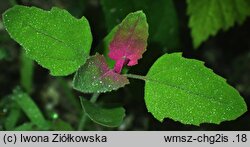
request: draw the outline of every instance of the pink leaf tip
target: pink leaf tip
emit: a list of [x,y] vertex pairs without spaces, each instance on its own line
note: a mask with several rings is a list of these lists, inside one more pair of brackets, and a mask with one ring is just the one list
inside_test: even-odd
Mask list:
[[142,11],[138,11],[133,13],[128,14],[126,18],[119,24],[118,29],[115,34],[109,46],[110,51],[109,53],[109,57],[117,62],[116,63],[114,69],[115,73],[120,73],[124,65],[132,66],[137,64],[139,59],[142,58],[142,54],[146,51],[148,34],[148,26],[145,15]]

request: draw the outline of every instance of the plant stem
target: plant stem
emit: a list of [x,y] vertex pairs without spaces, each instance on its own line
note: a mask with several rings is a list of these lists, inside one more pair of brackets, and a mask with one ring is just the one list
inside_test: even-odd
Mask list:
[[82,116],[78,126],[78,130],[77,128],[78,131],[84,130],[83,129],[87,120],[87,116],[85,112]]
[[100,94],[101,93],[94,93],[91,98],[90,101],[90,102],[95,103],[97,100]]
[[73,107],[77,108],[77,112],[83,112],[79,110],[83,110],[81,109],[81,105],[79,105],[79,103],[76,98],[72,92],[72,89],[64,78],[60,77],[61,78],[57,78],[58,82],[61,86],[64,92],[65,96],[65,98],[68,98],[68,102],[72,104]]
[[[78,130],[79,131],[83,130],[88,119],[86,112],[83,113],[85,114],[83,114],[79,123],[77,131]],[[95,103],[97,100],[100,94],[98,93],[94,93],[91,98],[90,101],[91,103]],[[79,98],[82,99],[82,97]]]
[[25,90],[27,92],[30,94],[32,92],[33,82],[34,68],[34,64],[33,60],[32,60],[29,58],[27,56],[23,48],[20,56],[21,67],[20,72],[20,83],[21,85]]
[[142,80],[146,81],[144,80],[146,80],[146,76],[137,75],[133,74],[122,74],[125,76],[129,78],[137,79]]

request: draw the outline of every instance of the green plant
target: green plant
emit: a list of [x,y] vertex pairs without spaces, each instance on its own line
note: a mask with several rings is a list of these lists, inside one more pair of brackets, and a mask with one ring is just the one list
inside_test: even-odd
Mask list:
[[[146,50],[148,35],[148,26],[146,16],[142,11],[138,11],[128,14],[122,22],[113,28],[104,41],[107,46],[103,49],[104,55],[97,54],[89,56],[92,42],[92,36],[89,24],[86,18],[77,19],[73,17],[65,10],[54,7],[49,12],[35,7],[15,6],[7,10],[3,15],[3,19],[4,25],[10,36],[24,48],[26,54],[29,58],[34,60],[39,64],[50,71],[51,75],[56,76],[66,76],[76,72],[73,81],[73,88],[84,93],[93,93],[93,97],[89,101],[80,96],[80,99],[84,113],[78,129],[82,130],[86,121],[87,117],[99,124],[111,127],[116,127],[120,125],[125,115],[125,110],[121,107],[109,108],[102,108],[95,104],[100,93],[108,92],[123,87],[129,83],[128,77],[145,81],[145,100],[148,111],[152,113],[157,120],[161,121],[165,118],[170,118],[185,124],[199,125],[202,123],[213,123],[218,124],[223,121],[233,120],[240,116],[248,110],[244,100],[234,88],[227,84],[226,80],[212,72],[212,70],[205,67],[203,62],[193,59],[189,59],[182,57],[182,53],[178,53],[166,54],[159,58],[151,67],[146,76],[130,74],[128,69],[122,72],[125,66],[135,66]],[[49,124],[38,111],[34,111],[35,115],[38,119],[34,118],[28,113],[33,123],[23,126],[26,127],[34,124],[40,128],[47,128]],[[28,96],[19,91],[14,96],[27,99]],[[199,44],[195,42],[195,47]],[[109,68],[114,65],[113,69]],[[21,108],[26,112],[25,108]],[[39,123],[35,123],[39,120]]]
[[245,21],[246,17],[250,15],[250,9],[249,11],[250,2],[246,0],[226,0],[222,2],[223,1],[211,0],[210,1],[204,0],[187,0],[188,6],[188,13],[190,16],[189,25],[192,30],[191,33],[193,40],[193,44],[196,49],[203,41],[207,40],[210,35],[214,36],[220,29],[227,30],[231,27],[236,23],[241,24]]

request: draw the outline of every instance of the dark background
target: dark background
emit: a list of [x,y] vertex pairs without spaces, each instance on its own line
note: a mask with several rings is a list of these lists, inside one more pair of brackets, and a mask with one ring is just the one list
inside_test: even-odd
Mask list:
[[[174,1],[174,7],[176,8],[179,24],[179,29],[180,43],[178,48],[169,48],[167,53],[180,51],[184,53],[184,57],[193,58],[205,61],[206,66],[214,70],[214,72],[228,80],[228,83],[237,89],[244,98],[249,108],[250,88],[250,19],[248,17],[242,25],[235,25],[227,31],[219,31],[217,35],[208,39],[197,49],[193,49],[192,40],[188,26],[188,17],[186,12],[187,6],[186,1]],[[89,122],[88,126],[85,130],[250,130],[250,116],[249,111],[234,121],[224,122],[219,125],[209,124],[203,124],[199,127],[190,125],[184,125],[167,118],[162,124],[155,119],[151,114],[147,112],[144,100],[144,82],[131,79],[131,84],[113,92],[102,94],[99,99],[99,103],[115,103],[123,105],[126,110],[126,117],[123,124],[118,128],[107,128]],[[59,118],[69,123],[75,128],[79,122],[81,111],[79,101],[77,97],[82,94],[75,91],[70,87],[73,75],[66,77],[53,77],[48,74],[48,71],[35,63],[35,67],[33,81],[33,89],[31,96],[42,111],[49,120],[52,113],[58,114]],[[85,16],[89,21],[93,35],[92,54],[96,53],[94,49],[108,33],[105,24],[105,19],[103,9],[98,0],[74,0],[70,1],[62,0],[35,0],[31,1],[25,0],[16,0],[17,3],[22,5],[35,6],[48,10],[53,6],[55,6],[66,9],[75,17]],[[1,112],[0,119],[4,120],[4,116],[8,103],[5,102],[8,96],[17,85],[20,85],[20,57],[21,48],[15,41],[10,38],[0,22],[0,47],[6,50],[8,54],[8,58],[0,61],[0,110]],[[156,47],[161,48],[161,46],[150,41],[147,51],[143,56],[138,65],[131,68],[129,72],[137,74],[145,75],[149,68],[158,57],[165,53],[160,49],[156,50]],[[0,0],[0,13],[2,13],[13,5],[14,0]],[[28,119],[24,117],[19,122],[20,124]],[[69,96],[74,99],[73,103],[68,97]],[[89,95],[84,96],[89,97]]]

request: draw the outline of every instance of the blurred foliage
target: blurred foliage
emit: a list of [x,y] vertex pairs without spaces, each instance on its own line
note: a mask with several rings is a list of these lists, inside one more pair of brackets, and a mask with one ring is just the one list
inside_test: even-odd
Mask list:
[[6,59],[8,55],[7,56],[7,52],[6,49],[2,48],[0,48],[0,60]]
[[[250,50],[250,19],[246,18],[243,24],[231,26],[226,32],[218,31],[216,36],[203,40],[203,44],[199,45],[198,50],[194,50],[191,33],[188,22],[189,18],[187,14],[188,4],[184,1],[160,0],[161,1],[145,0],[127,0],[116,2],[111,0],[22,0],[0,0],[0,12],[1,14],[6,10],[16,4],[31,6],[36,6],[48,10],[53,6],[68,10],[72,15],[78,18],[84,16],[88,19],[94,39],[91,47],[103,52],[103,46],[101,43],[103,39],[129,12],[141,9],[145,12],[148,17],[150,33],[149,45],[138,65],[130,69],[131,73],[141,74],[145,75],[155,60],[165,52],[175,52],[181,49],[186,57],[196,58],[205,61],[208,67],[212,68],[215,72],[227,79],[229,83],[238,89],[249,107],[250,101],[250,90],[249,86],[250,78],[250,70],[248,64],[250,60],[249,56]],[[49,75],[48,71],[39,66],[28,61],[22,56],[22,52],[20,46],[12,40],[4,29],[2,23],[2,19],[0,19],[0,130],[77,130],[82,117],[84,113],[81,108],[80,102],[78,97],[82,95],[87,98],[92,97],[89,95],[84,95],[72,89],[72,76],[56,78]],[[99,95],[98,105],[109,103],[113,105],[124,106],[126,110],[126,116],[121,125],[117,128],[110,128],[104,127],[87,120],[85,124],[84,130],[250,130],[250,113],[248,112],[241,117],[234,121],[224,122],[219,125],[209,124],[203,124],[199,127],[188,125],[184,125],[169,119],[165,119],[163,123],[158,122],[151,114],[147,112],[145,105],[143,92],[144,82],[130,80],[130,84],[119,90]],[[18,85],[22,86],[18,93],[12,92]],[[29,106],[38,115],[38,118],[33,118],[33,112],[29,110]],[[12,99],[21,92],[21,99]],[[91,54],[95,54],[96,50],[92,50]],[[22,99],[28,104],[18,101]],[[211,20],[207,19],[210,23],[204,25],[211,24]],[[220,3],[224,6],[224,0]],[[203,31],[208,28],[204,27]]]
[[192,30],[191,32],[193,40],[193,44],[196,49],[203,41],[207,40],[210,35],[214,36],[220,29],[227,30],[235,24],[235,23],[242,24],[245,20],[247,16],[250,16],[250,2],[247,0],[225,0],[221,1],[215,0],[187,0],[188,6],[188,14],[190,15],[189,24]]
[[172,0],[159,0],[156,2],[153,0],[124,0],[120,1],[114,0],[101,0],[102,6],[106,20],[106,26],[108,31],[111,31],[115,26],[121,22],[121,21],[128,13],[137,11],[138,10],[143,10],[146,15],[149,26],[149,41],[153,43],[157,43],[160,45],[160,49],[163,49],[166,53],[166,51],[180,46],[179,37],[179,28],[177,16],[176,12],[175,7]]

